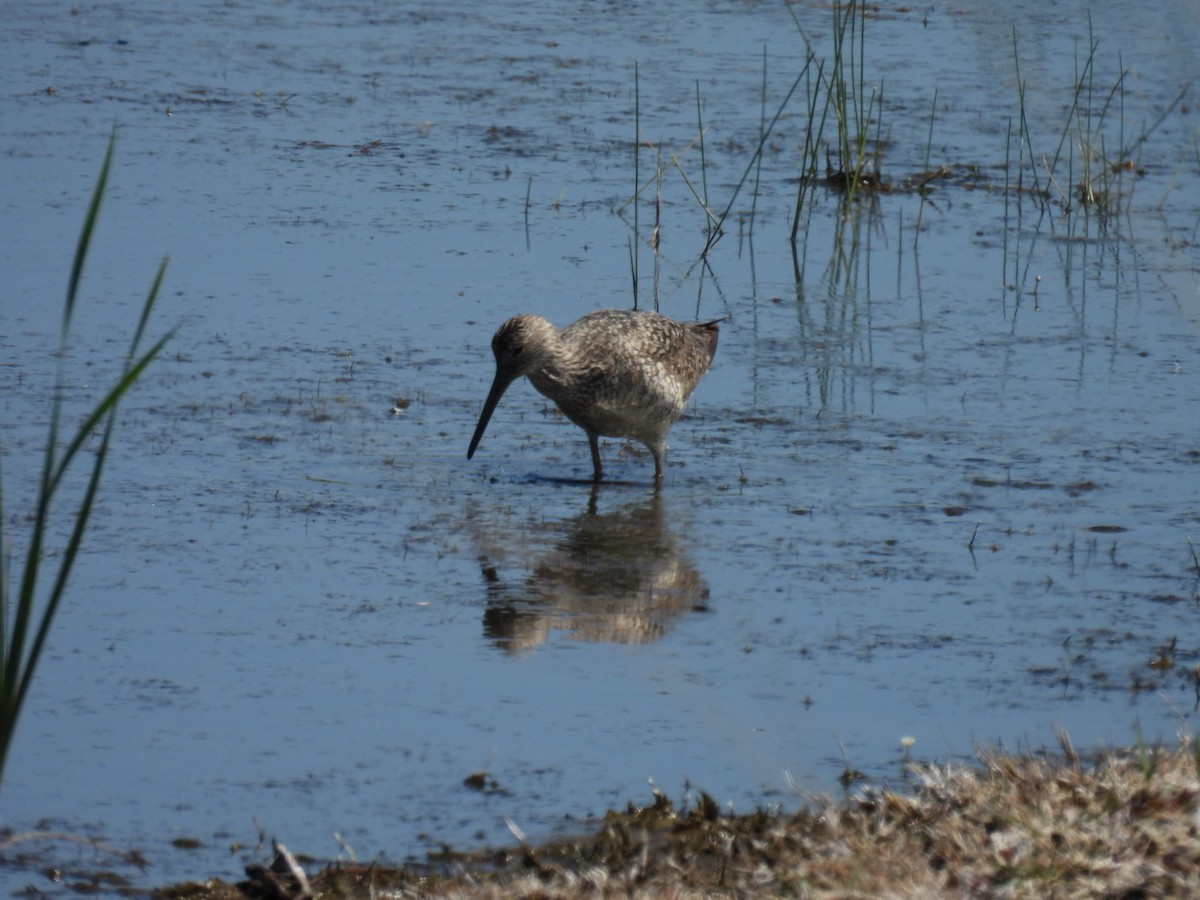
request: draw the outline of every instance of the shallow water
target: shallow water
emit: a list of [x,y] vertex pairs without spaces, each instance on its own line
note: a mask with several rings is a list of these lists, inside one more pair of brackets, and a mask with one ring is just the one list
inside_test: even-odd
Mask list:
[[[707,188],[716,211],[728,204],[769,119],[803,66],[803,45],[785,6],[715,2],[699,6],[493,4],[467,12],[425,4],[212,4],[174,8],[23,6],[3,18],[0,366],[5,540],[19,559],[53,383],[61,291],[110,125],[118,123],[117,156],[66,369],[70,410],[78,414],[107,384],[159,258],[172,255],[157,327],[183,327],[125,405],[94,521],[18,732],[0,802],[5,826],[56,828],[142,851],[151,867],[122,873],[139,884],[239,873],[263,833],[311,855],[398,859],[510,841],[506,816],[536,840],[650,793],[647,778],[675,798],[691,783],[739,809],[835,790],[847,766],[876,780],[901,779],[905,735],[922,759],[969,760],[977,744],[1040,749],[1063,727],[1079,749],[1174,737],[1195,727],[1198,583],[1190,542],[1200,540],[1196,116],[1189,96],[1138,149],[1121,217],[1041,215],[1032,196],[1019,192],[1014,22],[1035,158],[1053,155],[1089,43],[1087,16],[1041,8],[998,14],[990,4],[872,16],[867,25],[868,78],[883,80],[884,178],[898,184],[924,170],[930,108],[938,95],[929,164],[951,167],[926,199],[901,189],[839,214],[839,195],[818,189],[795,258],[788,242],[804,128],[803,85],[775,127],[756,182],[747,180],[704,267],[705,219],[677,168],[663,172],[660,257],[639,249],[640,302],[680,318],[727,316],[716,364],[673,433],[662,492],[651,491],[649,455],[615,440],[603,446],[610,482],[592,491],[586,440],[525,384],[509,390],[472,462],[464,452],[492,375],[489,337],[507,315],[534,310],[563,325],[592,308],[630,305],[630,224],[612,212],[633,194],[634,61],[642,137],[672,151],[701,191],[695,94],[702,96]],[[1147,128],[1197,75],[1195,13],[1184,3],[1162,3],[1130,24],[1125,6],[1092,7],[1097,97],[1126,69],[1125,129]],[[794,7],[819,54],[830,56],[828,10]],[[9,866],[0,883],[55,890],[38,872]],[[56,848],[66,867],[110,864],[102,853]],[[638,212],[643,237],[654,222],[652,183]],[[493,779],[476,791],[463,780],[482,770]]]

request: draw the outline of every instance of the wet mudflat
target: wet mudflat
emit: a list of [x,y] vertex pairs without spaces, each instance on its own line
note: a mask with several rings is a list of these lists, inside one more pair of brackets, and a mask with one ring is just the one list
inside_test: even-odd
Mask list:
[[[1196,116],[1181,90],[1195,77],[1193,12],[1168,2],[1130,27],[1119,7],[1073,12],[880,13],[867,20],[866,79],[882,86],[882,177],[897,188],[846,204],[840,192],[813,187],[795,253],[789,240],[808,118],[799,88],[739,192],[761,134],[804,65],[804,42],[786,7],[716,3],[683,11],[497,4],[465,13],[427,6],[193,6],[187,10],[26,8],[5,13],[0,404],[6,545],[18,555],[54,377],[60,292],[108,131],[117,122],[118,151],[68,369],[80,410],[106,382],[160,256],[172,255],[160,322],[184,327],[126,405],[96,518],[19,731],[0,802],[5,827],[69,832],[142,854],[149,868],[111,862],[135,885],[239,873],[265,836],[321,858],[405,860],[441,848],[509,843],[506,816],[535,839],[578,830],[579,818],[695,784],[738,811],[834,790],[849,769],[877,782],[901,778],[903,756],[967,761],[978,744],[1038,749],[1064,727],[1078,747],[1173,739],[1194,726],[1199,495]],[[716,362],[672,436],[664,487],[655,494],[644,447],[605,442],[606,484],[592,490],[586,439],[524,384],[507,393],[474,460],[464,454],[493,371],[488,342],[501,320],[528,310],[562,325],[597,307],[630,307],[634,109],[642,134],[641,179],[677,156],[642,196],[637,230],[639,302],[681,319],[726,317]],[[1117,167],[1112,207],[1075,197],[1083,163],[1045,178],[1074,104],[1078,72],[1098,39],[1090,103],[1099,111],[1126,67],[1102,136],[1118,148],[1171,112]],[[701,264],[707,220],[683,174],[719,214],[733,198],[722,236]],[[818,53],[828,55],[830,10],[793,8]],[[108,865],[106,853],[75,843],[55,851],[63,868]],[[37,870],[0,868],[5,886],[61,889]],[[648,246],[659,194],[659,254]],[[922,195],[911,183],[944,166]]]

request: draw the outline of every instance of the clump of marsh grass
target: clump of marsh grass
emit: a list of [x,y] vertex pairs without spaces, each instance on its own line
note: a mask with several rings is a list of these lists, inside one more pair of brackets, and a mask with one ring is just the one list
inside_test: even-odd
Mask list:
[[[60,440],[64,383],[63,372],[83,269],[108,180],[115,140],[113,132],[87,212],[70,274],[59,343],[59,369],[51,402],[49,431],[31,519],[32,525],[20,578],[15,585],[10,585],[10,562],[7,551],[0,552],[0,776],[1,780],[17,722],[88,524],[111,439],[119,402],[174,333],[170,331],[143,352],[139,347],[166,271],[166,259],[160,266],[142,308],[122,374],[64,445]],[[87,442],[98,435],[100,440],[91,462],[91,473],[77,507],[65,546],[53,555],[58,571],[49,571],[47,547],[52,507],[58,489]],[[51,581],[47,593],[39,590],[42,580]]]
[[[634,190],[632,195],[613,211],[624,219],[631,206],[630,269],[635,308],[637,307],[639,274],[638,248],[644,241],[657,256],[661,231],[661,195],[664,174],[675,171],[701,210],[705,220],[705,242],[699,256],[702,260],[724,235],[724,224],[751,175],[755,174],[754,193],[756,206],[761,160],[770,137],[812,62],[809,58],[771,117],[767,118],[767,92],[766,57],[764,53],[759,132],[755,148],[723,209],[715,211],[709,199],[707,150],[704,141],[706,127],[703,121],[699,82],[696,86],[697,133],[680,151],[668,150],[660,141],[656,143],[643,137],[640,121],[640,84],[638,70],[635,63],[634,104],[635,128],[634,155]],[[654,186],[655,192],[655,227],[649,235],[643,236],[641,232],[638,200]],[[700,174],[698,178],[689,175],[683,164],[684,157],[698,147],[700,156]],[[654,160],[653,173],[642,178],[641,149],[651,150]]]
[[1053,151],[1037,157],[1027,111],[1027,84],[1022,80],[1017,31],[1013,29],[1013,52],[1017,81],[1023,170],[1028,167],[1032,194],[1045,202],[1056,201],[1063,213],[1069,215],[1079,206],[1087,213],[1096,212],[1103,220],[1120,213],[1131,192],[1124,179],[1144,174],[1138,156],[1141,147],[1183,101],[1191,86],[1185,85],[1166,108],[1151,122],[1136,130],[1130,129],[1126,112],[1126,82],[1130,74],[1118,54],[1118,77],[1107,87],[1097,83],[1096,61],[1100,41],[1094,36],[1089,12],[1087,51],[1081,66],[1077,52],[1075,63],[1075,85],[1072,100]]
[[[818,168],[822,148],[825,156],[824,184],[842,191],[848,203],[861,191],[885,189],[881,169],[883,84],[867,89],[865,40],[867,4],[851,0],[849,4],[833,3],[833,54],[827,71],[824,60],[818,65],[815,82],[809,78],[807,108],[809,124],[801,156],[801,185],[792,232],[794,241],[806,189],[819,181]],[[789,10],[804,42],[810,59],[816,58],[812,43],[789,5]],[[831,117],[837,133],[826,141],[825,129]]]
[[[1007,128],[1004,164],[1004,207],[1005,231],[1002,269],[1004,292],[1014,291],[1019,306],[1021,296],[1032,296],[1037,309],[1037,276],[1029,290],[1033,247],[1047,225],[1065,244],[1068,260],[1079,246],[1086,255],[1092,237],[1118,237],[1131,208],[1137,182],[1148,172],[1140,157],[1147,141],[1183,102],[1191,87],[1186,84],[1160,113],[1134,127],[1126,102],[1130,72],[1118,54],[1118,75],[1109,83],[1097,72],[1100,41],[1093,35],[1090,15],[1085,54],[1077,44],[1073,91],[1062,124],[1052,121],[1048,129],[1031,114],[1036,98],[1024,76],[1017,30],[1012,31],[1012,51],[1016,77],[1017,109]],[[1036,221],[1032,229],[1023,224],[1027,201]],[[1044,147],[1038,147],[1047,132],[1052,137]]]
[[[776,125],[789,104],[793,95],[809,71],[814,61],[814,56],[810,53],[807,57],[803,67],[792,83],[789,89],[770,120],[766,121],[766,61],[764,55],[764,81],[762,93],[762,110],[760,116],[759,138],[756,148],[733,191],[725,208],[717,218],[715,225],[703,250],[701,256],[706,256],[724,232],[722,227],[742,189],[752,172],[758,171],[761,159],[768,141]],[[754,191],[757,196],[757,177]]]

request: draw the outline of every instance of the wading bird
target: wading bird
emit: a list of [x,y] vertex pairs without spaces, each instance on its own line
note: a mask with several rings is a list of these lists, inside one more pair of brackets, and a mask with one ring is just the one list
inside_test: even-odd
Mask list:
[[667,433],[682,414],[685,404],[713,360],[718,340],[718,321],[684,324],[654,312],[609,309],[593,312],[560,330],[539,315],[519,315],[504,322],[491,341],[497,370],[468,450],[468,459],[472,458],[500,398],[515,379],[526,375],[537,391],[555,402],[564,415],[587,433],[592,457],[594,482],[603,477],[598,442],[600,435],[635,439],[648,447],[655,461],[655,479],[662,479]]

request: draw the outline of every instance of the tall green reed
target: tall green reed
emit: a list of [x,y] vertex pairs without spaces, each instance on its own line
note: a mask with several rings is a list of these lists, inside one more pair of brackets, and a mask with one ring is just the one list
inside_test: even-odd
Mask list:
[[[64,445],[60,446],[64,373],[72,318],[76,307],[83,270],[109,177],[115,142],[114,130],[89,204],[70,273],[59,342],[58,367],[51,404],[49,429],[36,495],[30,535],[18,584],[13,592],[8,551],[0,551],[0,785],[18,720],[89,522],[111,440],[119,402],[174,333],[173,328],[144,352],[138,350],[165,274],[167,259],[160,265],[144,303],[121,375]],[[52,500],[85,445],[97,434],[100,440],[91,462],[91,473],[77,506],[65,545],[50,564],[47,559]],[[41,597],[39,581],[50,579],[49,590]],[[4,521],[2,513],[2,485],[0,481],[0,522]]]
[[721,214],[716,217],[715,225],[700,256],[705,257],[723,234],[723,226],[750,174],[755,171],[769,139],[776,125],[786,109],[793,95],[803,80],[814,58],[809,54],[801,71],[796,77],[772,118],[764,125],[760,125],[759,141],[752,156],[733,190],[728,202]]
[[[810,187],[818,178],[818,159],[821,147],[826,149],[826,170],[824,183],[841,190],[847,209],[861,188],[877,188],[881,182],[879,151],[882,146],[882,86],[868,89],[866,77],[866,54],[865,41],[867,5],[857,0],[844,4],[835,0],[832,9],[832,57],[827,68],[823,59],[818,65],[815,82],[808,82],[808,127],[801,156],[801,176],[792,228],[792,242],[796,241],[803,206]],[[812,43],[793,9],[789,6],[795,24],[805,44],[809,62],[817,59]],[[826,127],[831,117],[837,134],[827,140]],[[871,137],[872,120],[875,125],[874,141]]]
[[635,123],[634,154],[634,194],[632,199],[633,207],[633,232],[629,244],[633,305],[634,310],[638,309],[638,277],[639,245],[640,237],[638,211],[638,197],[640,190],[640,146],[641,142],[640,123],[640,80],[638,63],[635,59],[634,84]]
[[1186,85],[1153,121],[1136,131],[1129,131],[1125,105],[1129,72],[1118,53],[1118,77],[1105,89],[1097,84],[1096,62],[1100,41],[1093,35],[1090,13],[1087,50],[1081,64],[1077,53],[1072,101],[1061,126],[1053,152],[1037,158],[1027,110],[1028,88],[1022,77],[1017,31],[1013,28],[1013,53],[1017,82],[1022,159],[1018,160],[1021,178],[1027,165],[1032,184],[1030,193],[1045,204],[1055,200],[1064,214],[1070,215],[1078,204],[1086,213],[1096,211],[1104,217],[1120,212],[1130,193],[1122,181],[1139,170],[1135,156],[1143,145],[1183,101],[1191,87]]

